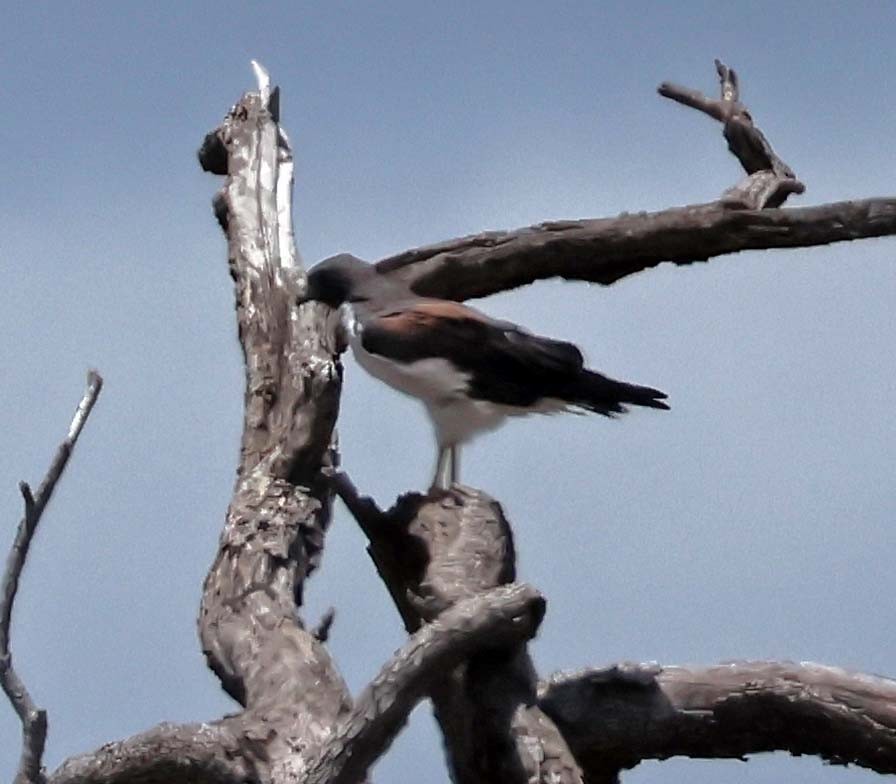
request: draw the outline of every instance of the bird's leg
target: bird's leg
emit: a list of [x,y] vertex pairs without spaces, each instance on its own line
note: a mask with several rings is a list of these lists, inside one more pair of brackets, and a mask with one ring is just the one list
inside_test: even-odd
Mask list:
[[449,464],[450,468],[449,473],[449,486],[460,482],[459,469],[460,471],[460,447],[455,444],[449,447]]
[[431,491],[436,490],[447,490],[450,485],[449,479],[446,475],[450,465],[451,446],[444,446],[440,444],[436,463],[435,472],[430,489]]

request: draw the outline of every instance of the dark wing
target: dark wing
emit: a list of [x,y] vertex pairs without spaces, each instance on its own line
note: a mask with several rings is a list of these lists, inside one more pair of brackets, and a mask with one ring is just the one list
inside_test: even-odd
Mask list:
[[460,370],[470,375],[470,394],[476,398],[514,406],[530,406],[545,396],[552,379],[573,377],[581,371],[583,364],[582,355],[574,345],[531,335],[511,323],[493,320],[473,309],[457,303],[438,300],[422,300],[381,314],[365,323],[361,338],[363,347],[369,352],[407,363],[434,357],[448,360]]
[[473,309],[457,303],[439,300],[421,300],[383,312],[365,322],[361,340],[364,350],[404,363],[435,357],[445,359],[470,376],[470,394],[475,398],[512,406],[528,407],[545,398],[555,398],[605,414],[622,412],[624,402],[665,407],[654,402],[663,393],[618,382],[584,369],[581,352],[573,344],[533,335],[511,323],[493,320]]

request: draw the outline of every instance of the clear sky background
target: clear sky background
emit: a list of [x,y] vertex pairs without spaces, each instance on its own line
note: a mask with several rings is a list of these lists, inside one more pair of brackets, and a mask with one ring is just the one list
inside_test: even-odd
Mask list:
[[[161,722],[210,719],[234,708],[205,668],[194,629],[202,579],[213,557],[233,481],[241,419],[242,376],[224,242],[209,205],[219,180],[199,171],[194,149],[253,80],[248,60],[258,57],[283,89],[283,122],[296,150],[296,238],[309,263],[344,250],[371,260],[415,246],[486,229],[514,228],[547,219],[593,217],[712,200],[742,176],[714,121],[656,96],[663,79],[716,93],[715,56],[739,70],[744,100],[780,155],[808,186],[792,205],[894,194],[893,3],[336,3],[5,3],[0,38],[4,122],[0,126],[0,258],[4,295],[0,319],[0,544],[5,552],[20,514],[17,480],[39,481],[68,423],[90,365],[102,371],[107,385],[38,535],[16,609],[13,649],[24,678],[51,718],[47,765]],[[572,416],[516,421],[465,450],[464,479],[500,499],[515,526],[520,575],[548,596],[548,612],[533,650],[541,673],[630,659],[673,664],[752,658],[806,659],[896,676],[894,486],[896,238],[813,249],[742,254],[682,269],[666,265],[607,287],[548,282],[476,303],[491,313],[580,344],[594,368],[668,391],[672,412],[637,411],[619,421]],[[311,622],[335,604],[332,650],[353,691],[359,691],[405,636],[352,520],[339,508],[304,613]],[[346,469],[382,504],[429,481],[435,449],[422,408],[370,380],[348,359],[340,431]],[[866,782],[873,774],[768,754],[747,763],[675,761],[641,765],[626,782]],[[377,782],[448,781],[429,710],[425,705],[374,773]],[[19,724],[6,704],[0,707],[0,777],[11,778],[19,751]]]

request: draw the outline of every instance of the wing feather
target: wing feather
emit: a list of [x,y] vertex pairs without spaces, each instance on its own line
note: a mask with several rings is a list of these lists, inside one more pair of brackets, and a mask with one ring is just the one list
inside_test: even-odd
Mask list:
[[399,304],[364,321],[361,342],[366,351],[397,362],[408,363],[431,358],[446,359],[469,377],[469,393],[473,398],[526,409],[547,398],[555,399],[608,416],[624,413],[627,404],[666,409],[665,394],[659,390],[616,380],[584,368],[582,353],[571,343],[533,335],[513,323],[494,320],[474,309],[458,303],[439,300],[415,300],[404,305]]
[[511,322],[496,321],[469,307],[449,301],[422,300],[403,307],[396,307],[365,321],[361,342],[366,351],[397,361],[407,363],[434,357],[445,359],[470,376],[470,393],[477,398],[514,406],[530,406],[542,398],[554,396],[583,371],[583,359],[579,349],[570,343],[532,335]]

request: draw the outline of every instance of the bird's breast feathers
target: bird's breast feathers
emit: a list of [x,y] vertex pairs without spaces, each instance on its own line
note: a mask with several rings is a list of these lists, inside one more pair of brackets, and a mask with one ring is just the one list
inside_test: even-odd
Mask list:
[[468,394],[470,374],[457,368],[450,360],[439,357],[426,357],[407,362],[399,360],[368,350],[363,342],[364,328],[363,323],[350,308],[343,316],[343,321],[355,359],[362,368],[372,375],[401,392],[421,399],[430,406],[449,401]]

